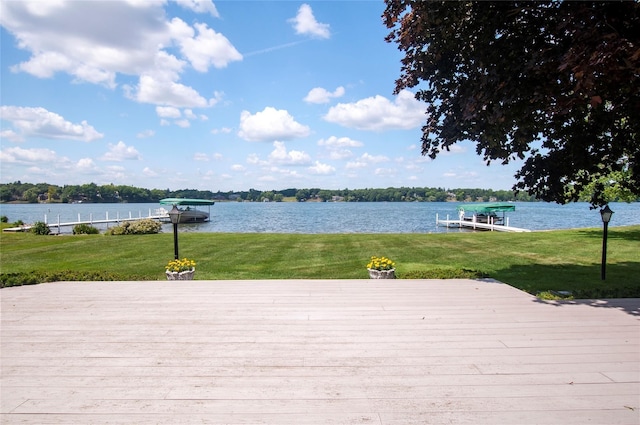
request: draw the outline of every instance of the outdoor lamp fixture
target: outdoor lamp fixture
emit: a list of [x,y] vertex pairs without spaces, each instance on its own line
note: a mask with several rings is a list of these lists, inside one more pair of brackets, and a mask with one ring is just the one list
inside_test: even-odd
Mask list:
[[608,225],[611,219],[613,212],[607,204],[600,212],[604,228],[603,231],[603,246],[602,250],[601,273],[601,280],[605,280],[606,270],[606,259],[607,243],[608,229]]
[[178,246],[178,225],[182,212],[174,203],[172,210],[168,212],[170,220],[173,225],[174,241],[174,257],[176,260],[179,259]]

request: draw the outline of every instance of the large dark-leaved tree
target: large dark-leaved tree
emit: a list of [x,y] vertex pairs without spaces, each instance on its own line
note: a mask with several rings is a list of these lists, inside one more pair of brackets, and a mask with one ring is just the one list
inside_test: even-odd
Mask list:
[[427,103],[426,122],[423,128],[422,153],[433,158],[456,142],[468,140],[476,143],[477,152],[489,163],[496,161],[505,164],[518,158],[525,161],[516,175],[515,190],[524,190],[542,200],[564,203],[578,200],[583,188],[590,184],[589,201],[595,206],[606,204],[605,187],[610,179],[621,178],[616,184],[640,197],[639,133],[640,124],[640,2],[568,2],[564,1],[522,2],[440,2],[397,0],[387,0],[383,19],[390,32],[385,41],[396,43],[404,55],[395,91],[417,87],[416,98]]

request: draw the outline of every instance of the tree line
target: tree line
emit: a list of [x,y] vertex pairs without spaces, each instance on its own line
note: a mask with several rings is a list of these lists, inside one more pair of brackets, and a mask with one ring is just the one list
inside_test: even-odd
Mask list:
[[162,199],[171,197],[207,199],[221,201],[279,202],[294,199],[299,202],[327,201],[346,202],[414,202],[475,201],[535,201],[532,196],[507,190],[475,189],[454,189],[419,187],[350,189],[333,190],[316,188],[261,191],[253,189],[242,191],[215,192],[208,190],[184,189],[174,191],[167,189],[148,189],[125,185],[98,185],[94,183],[61,186],[44,183],[33,184],[17,182],[0,184],[0,202],[48,203],[156,203]]

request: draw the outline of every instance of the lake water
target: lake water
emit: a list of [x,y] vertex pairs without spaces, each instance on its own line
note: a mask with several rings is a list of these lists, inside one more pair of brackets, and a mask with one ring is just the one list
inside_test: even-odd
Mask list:
[[[460,230],[436,226],[436,213],[443,220],[448,214],[451,219],[457,219],[456,208],[460,203],[435,202],[413,203],[288,203],[254,203],[220,202],[210,207],[211,221],[199,224],[180,224],[180,232],[284,233],[419,233],[456,232]],[[20,220],[27,224],[45,220],[49,223],[66,222],[81,220],[112,218],[148,216],[163,206],[159,204],[0,204],[0,215],[6,215],[11,223]],[[599,210],[590,210],[587,202],[561,205],[538,202],[516,202],[516,212],[507,213],[509,225],[534,230],[544,230],[595,227],[602,227]],[[640,224],[640,203],[613,203],[609,206],[614,212],[610,227]],[[163,231],[171,233],[171,224],[164,226]],[[71,227],[62,230],[63,233],[71,233]],[[95,226],[104,229],[104,224]]]

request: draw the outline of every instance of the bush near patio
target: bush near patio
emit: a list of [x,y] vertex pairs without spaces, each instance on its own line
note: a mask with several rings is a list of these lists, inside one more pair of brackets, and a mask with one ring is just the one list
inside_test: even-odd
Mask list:
[[149,219],[143,219],[130,222],[125,222],[120,225],[111,228],[106,231],[105,234],[110,235],[131,235],[154,234],[159,233],[162,226],[159,222]]
[[75,226],[74,225],[73,232],[74,235],[79,234],[100,234],[99,229],[93,226],[85,224],[79,224]]

